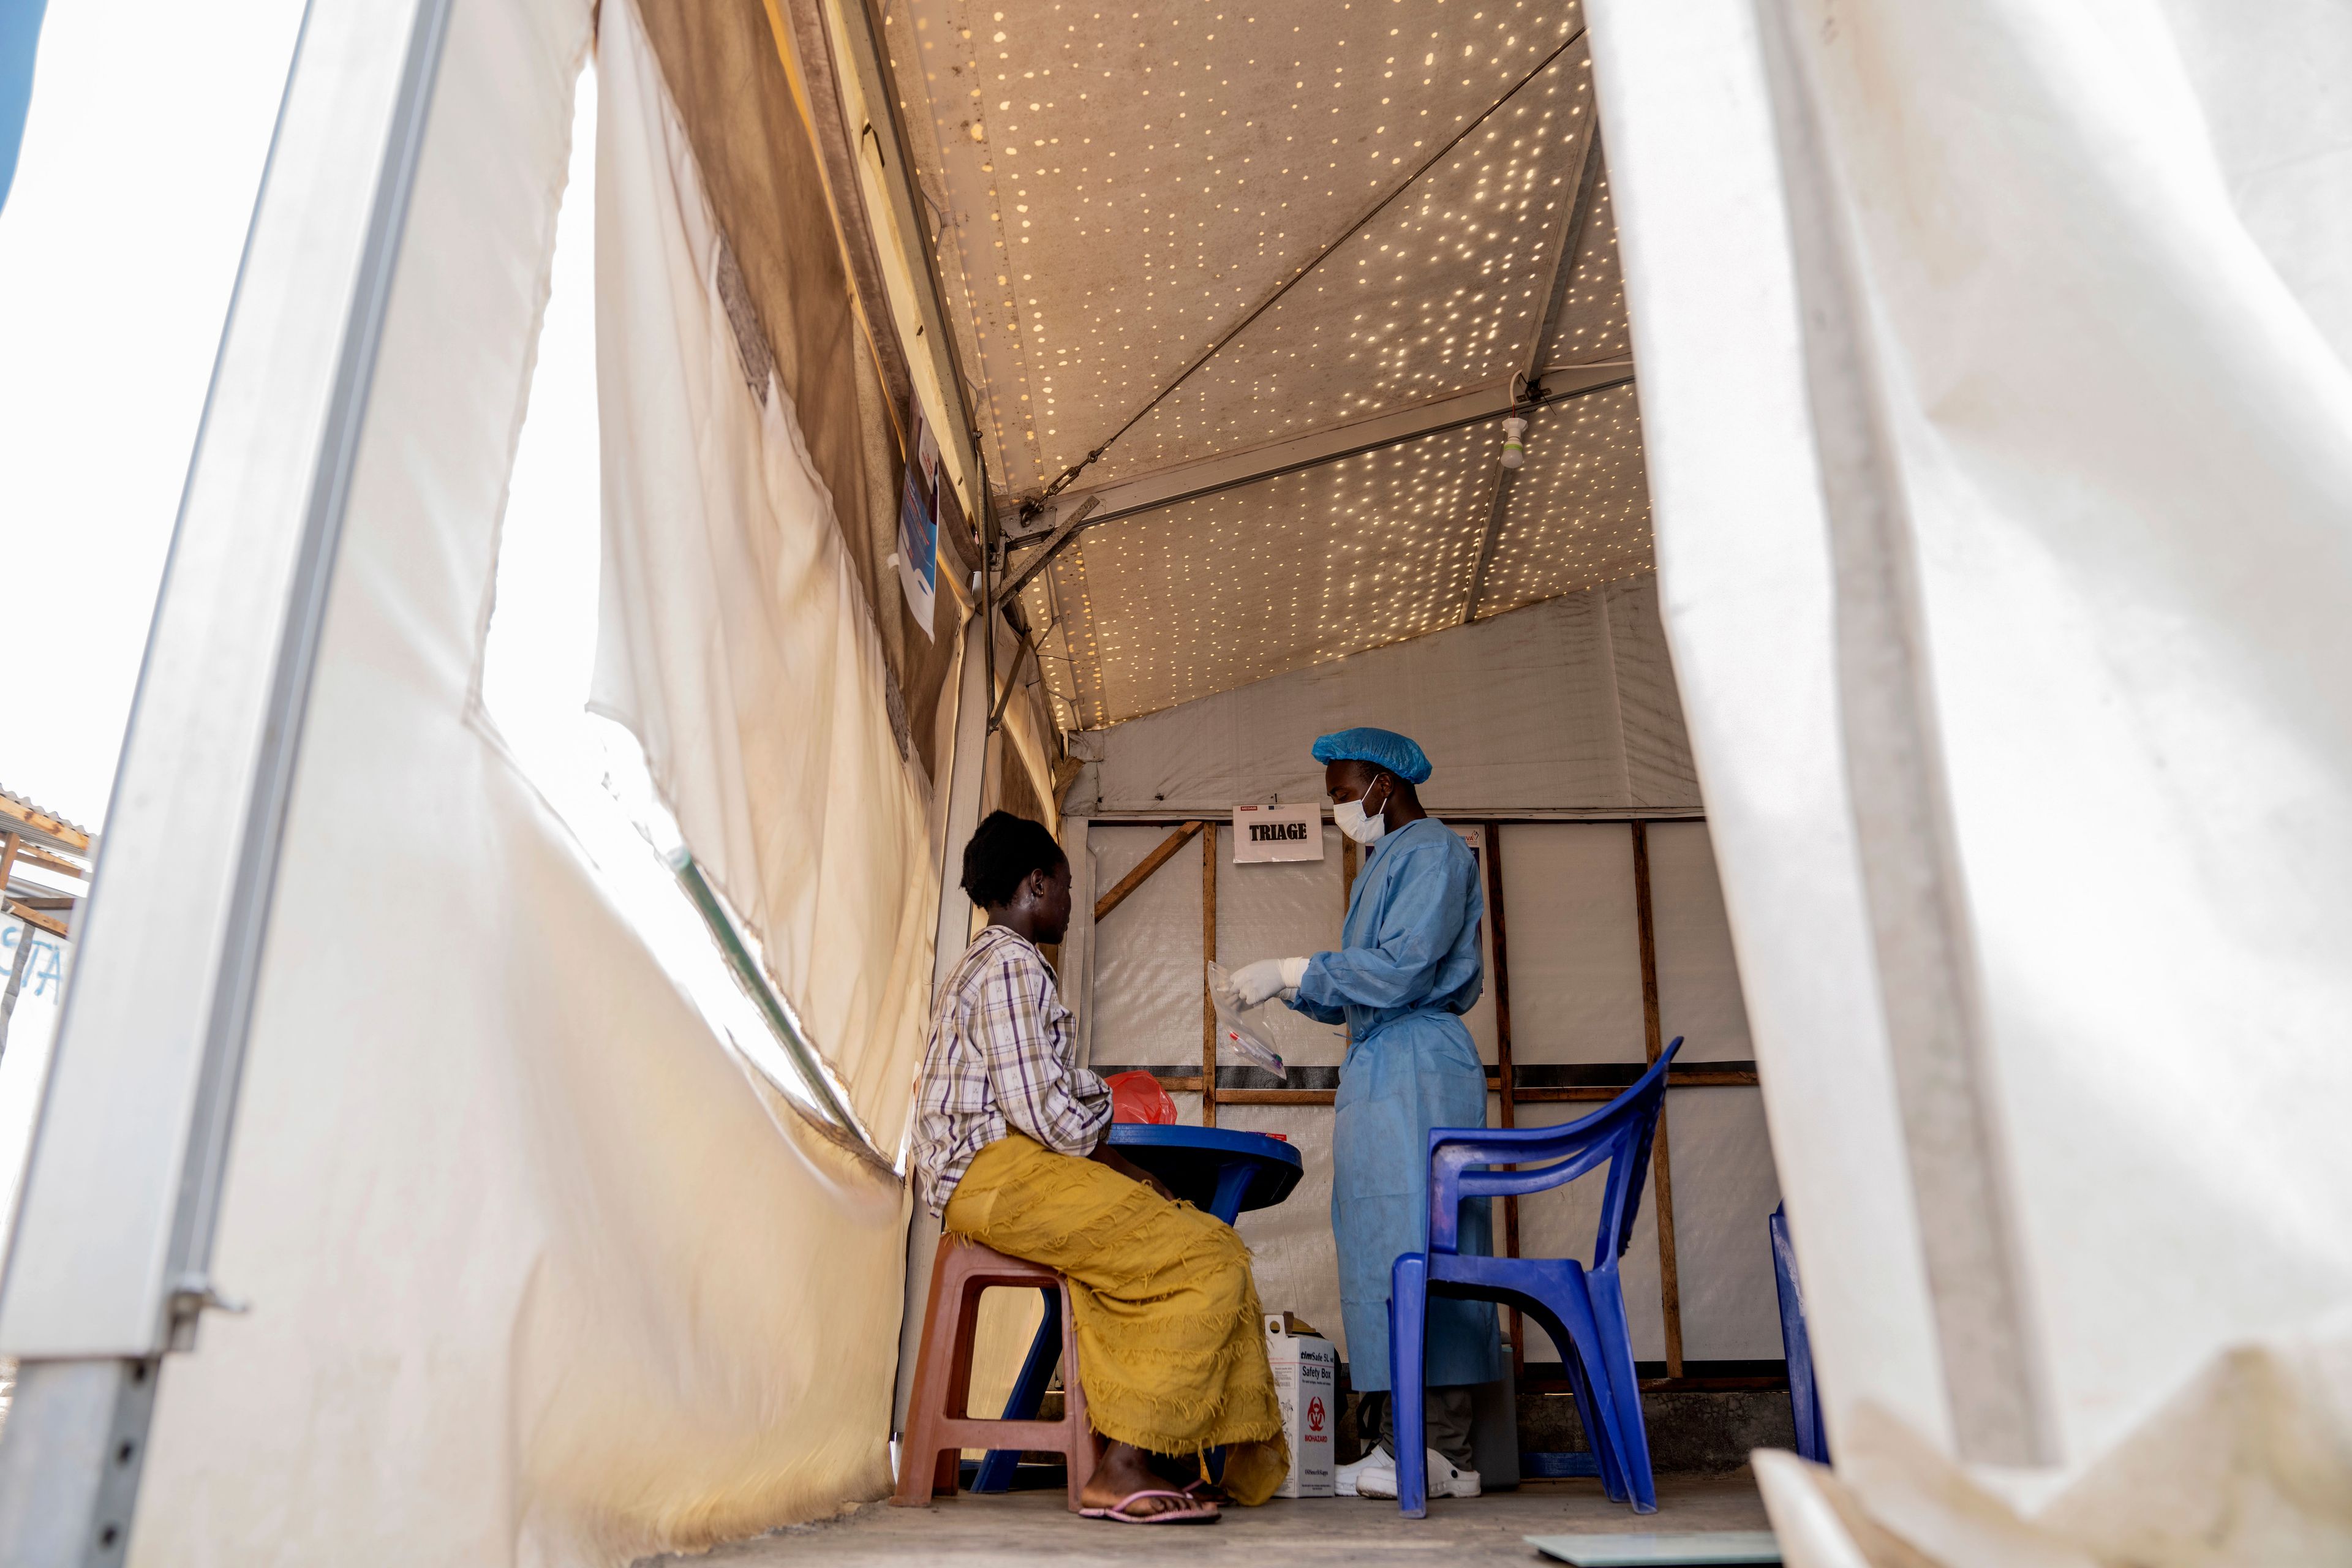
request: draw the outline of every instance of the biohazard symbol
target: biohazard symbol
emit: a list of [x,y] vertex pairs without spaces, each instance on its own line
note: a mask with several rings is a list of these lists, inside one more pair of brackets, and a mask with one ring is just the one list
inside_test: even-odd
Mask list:
[[1308,1433],[1318,1433],[1323,1432],[1326,1415],[1326,1408],[1322,1399],[1318,1396],[1310,1399],[1306,1412]]

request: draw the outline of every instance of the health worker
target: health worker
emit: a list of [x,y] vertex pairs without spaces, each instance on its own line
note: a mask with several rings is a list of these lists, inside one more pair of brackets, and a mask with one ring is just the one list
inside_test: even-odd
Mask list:
[[[1388,1310],[1391,1267],[1398,1255],[1426,1250],[1430,1130],[1440,1127],[1484,1127],[1487,1114],[1486,1073],[1463,1016],[1484,986],[1479,930],[1485,911],[1476,860],[1461,837],[1423,810],[1415,788],[1432,774],[1431,762],[1412,740],[1381,728],[1354,728],[1322,736],[1314,742],[1339,827],[1369,852],[1349,895],[1341,950],[1247,964],[1231,977],[1244,1006],[1280,997],[1296,1010],[1326,1024],[1346,1023],[1349,1041],[1336,1100],[1332,1207],[1351,1382],[1360,1393],[1390,1388]],[[1496,1310],[1490,1302],[1433,1298],[1428,1306],[1425,1392],[1430,1496],[1476,1497],[1480,1485],[1471,1454],[1472,1386],[1501,1377]],[[1362,1460],[1338,1471],[1339,1491],[1380,1499],[1396,1496],[1393,1400],[1385,1401],[1381,1442]],[[1491,1254],[1491,1221],[1486,1199],[1463,1205],[1459,1243],[1464,1254]]]

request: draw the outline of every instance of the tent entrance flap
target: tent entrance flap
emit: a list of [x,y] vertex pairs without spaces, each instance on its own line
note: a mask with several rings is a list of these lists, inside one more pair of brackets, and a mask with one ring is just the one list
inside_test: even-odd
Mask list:
[[[211,1282],[218,1214],[299,739],[394,269],[450,11],[446,0],[423,0],[320,21],[288,86],[278,146],[305,145],[317,158],[270,160],[156,615],[107,844],[108,904],[96,906],[48,1086],[0,1293],[0,1346],[20,1360],[17,1411],[0,1444],[0,1495],[45,1501],[0,1511],[0,1557],[26,1563],[127,1534],[138,1473],[108,1462],[125,1441],[143,1456],[160,1352],[191,1348],[202,1312],[226,1301]],[[178,961],[159,965],[155,932],[173,931]],[[111,1215],[96,1239],[87,1221],[94,1199]],[[153,1085],[152,1092],[124,1097],[123,1083]]]
[[[1569,0],[1546,7],[1285,0],[1220,15],[1156,1],[1074,22],[1046,0],[381,0],[306,23],[185,495],[0,1290],[0,1352],[22,1363],[0,1455],[0,1559],[38,1564],[230,1556],[595,1567],[710,1546],[884,1496],[933,1228],[902,1176],[933,991],[972,933],[961,852],[989,809],[1037,817],[1068,847],[1080,915],[1054,960],[1093,1070],[1152,1073],[1190,1122],[1286,1135],[1307,1168],[1287,1201],[1242,1216],[1264,1303],[1347,1338],[1331,1198],[1366,1041],[1285,1008],[1258,1016],[1286,1075],[1219,1056],[1205,971],[1338,948],[1351,900],[1391,875],[1331,820],[1313,736],[1366,723],[1410,732],[1436,763],[1415,833],[1485,910],[1446,1082],[1493,1125],[1558,1125],[1614,1095],[1682,1036],[1622,1274],[1636,1373],[1654,1393],[1751,1390],[1782,1362],[1768,1217],[1786,1202],[1836,1471],[1759,1464],[1790,1557],[1843,1562],[1877,1528],[1942,1568],[2021,1559],[2333,1561],[2346,1432],[2352,1061],[2336,1037],[2352,1005],[2352,289],[2346,287],[2352,22],[2326,7],[2120,0],[2095,15],[2007,0],[1859,8],[1826,0]],[[630,737],[628,782],[577,744],[559,790],[488,686],[505,531],[542,506],[597,548],[593,679],[548,706]],[[596,504],[564,504],[516,479],[547,342],[594,359]],[[694,893],[692,974],[631,900],[646,844],[583,828],[569,788],[637,795]],[[596,71],[593,332],[561,338],[554,256],[582,69]],[[1525,1257],[1582,1253],[1599,1195],[1573,1185],[1505,1204],[1495,1244]],[[1239,859],[1239,808],[1286,807],[1320,858]],[[1565,1388],[1564,1349],[1507,1318],[1519,1389]]]
[[844,499],[819,469],[803,409],[766,351],[758,384],[749,384],[740,342],[761,326],[734,318],[723,286],[730,248],[656,53],[629,10],[606,18],[600,46],[598,387],[604,435],[603,606],[592,708],[625,725],[643,742],[656,786],[711,888],[743,920],[768,975],[841,1083],[857,1121],[893,1160],[908,1115],[906,1063],[918,1056],[928,1004],[934,910],[919,892],[934,885],[928,778],[897,738],[886,689],[897,681],[838,520]]

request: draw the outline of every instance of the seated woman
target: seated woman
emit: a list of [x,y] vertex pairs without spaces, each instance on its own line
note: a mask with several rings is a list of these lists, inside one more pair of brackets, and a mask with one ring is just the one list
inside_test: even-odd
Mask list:
[[964,854],[961,886],[990,918],[947,980],[935,1012],[918,1090],[913,1156],[929,1209],[953,1232],[1006,1255],[1050,1266],[1068,1279],[1088,1415],[1107,1447],[1081,1498],[1087,1516],[1133,1523],[1213,1522],[1216,1505],[1166,1488],[1150,1468],[1150,1455],[1199,1457],[1213,1447],[1227,1449],[1222,1486],[1235,1502],[1262,1503],[1283,1480],[1288,1462],[1247,1250],[1231,1226],[1183,1203],[1105,1142],[1113,1116],[1108,1086],[1075,1062],[1073,1022],[1038,945],[1061,941],[1070,914],[1070,869],[1061,848],[1042,825],[999,810],[979,826]]

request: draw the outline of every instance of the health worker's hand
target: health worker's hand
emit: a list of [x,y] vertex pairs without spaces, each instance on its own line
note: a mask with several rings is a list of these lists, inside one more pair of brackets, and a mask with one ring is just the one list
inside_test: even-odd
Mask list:
[[1305,973],[1307,962],[1305,958],[1263,960],[1245,966],[1233,973],[1231,980],[1244,1007],[1255,1007],[1277,996],[1286,1000],[1295,995],[1297,986]]

